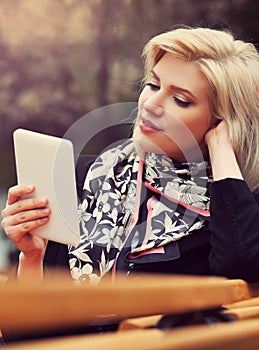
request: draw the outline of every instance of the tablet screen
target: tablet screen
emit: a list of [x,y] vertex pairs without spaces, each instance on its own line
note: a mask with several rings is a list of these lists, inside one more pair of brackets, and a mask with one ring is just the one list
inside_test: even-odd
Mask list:
[[54,241],[66,244],[77,245],[80,240],[78,215],[77,210],[77,204],[78,206],[76,187],[73,145],[71,141],[60,138],[23,129],[18,129],[13,133],[17,178],[18,184],[24,183],[34,185],[35,191],[31,196],[47,198],[51,212],[49,222],[43,226],[33,230],[33,233],[41,237]]

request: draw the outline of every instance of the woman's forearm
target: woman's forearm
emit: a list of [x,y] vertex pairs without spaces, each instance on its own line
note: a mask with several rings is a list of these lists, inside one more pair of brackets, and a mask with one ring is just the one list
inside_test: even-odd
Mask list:
[[214,181],[215,181],[227,178],[232,178],[243,179],[243,177],[236,159],[236,157],[232,146],[228,145],[220,146],[216,147],[212,146],[208,149],[210,150],[210,155],[213,177]]
[[259,211],[258,200],[256,194],[251,192],[245,181],[237,179],[230,178],[219,181],[215,181],[210,187],[211,204],[210,209],[211,216],[210,217],[209,228],[211,232],[210,240],[211,246],[210,263],[211,269],[215,274],[222,275],[229,278],[242,278],[251,282],[258,281],[259,271],[259,256],[258,252],[259,240]]
[[22,251],[19,256],[19,264],[17,274],[18,279],[21,280],[30,278],[37,279],[42,279],[43,277],[43,262],[42,258],[38,256],[34,257],[29,256],[31,257],[26,256]]

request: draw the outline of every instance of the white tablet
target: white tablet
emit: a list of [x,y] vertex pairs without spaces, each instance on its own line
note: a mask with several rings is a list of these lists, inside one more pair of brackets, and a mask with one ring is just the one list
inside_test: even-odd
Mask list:
[[13,135],[17,177],[18,184],[24,183],[34,185],[36,189],[32,196],[42,197],[48,199],[51,212],[49,222],[43,226],[34,230],[35,234],[46,239],[62,243],[76,246],[80,240],[77,206],[77,197],[75,175],[75,166],[74,159],[73,144],[68,140],[27,130],[21,129],[16,129]]

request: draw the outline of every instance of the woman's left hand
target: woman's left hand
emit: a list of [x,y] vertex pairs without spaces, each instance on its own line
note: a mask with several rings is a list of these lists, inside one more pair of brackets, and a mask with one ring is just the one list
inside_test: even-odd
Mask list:
[[213,175],[214,180],[224,179],[228,177],[233,178],[243,179],[237,160],[235,154],[234,148],[230,138],[227,124],[223,119],[217,126],[208,130],[205,136],[205,141],[208,146]]
[[214,148],[218,149],[218,147],[229,147],[233,148],[229,135],[228,127],[226,121],[222,120],[216,126],[209,129],[205,135],[205,141],[209,148],[210,153]]

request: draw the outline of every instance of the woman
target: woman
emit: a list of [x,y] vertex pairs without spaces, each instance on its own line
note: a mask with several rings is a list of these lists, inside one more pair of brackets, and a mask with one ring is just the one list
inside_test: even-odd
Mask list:
[[[259,77],[254,73],[259,71],[259,56],[253,45],[235,39],[227,32],[201,28],[183,28],[161,34],[151,39],[144,49],[145,65],[145,85],[139,99],[138,115],[132,139],[115,148],[109,150],[95,160],[86,175],[80,209],[81,242],[79,247],[68,247],[70,268],[73,278],[83,281],[97,282],[107,274],[115,276],[116,271],[200,274],[207,275],[214,274],[254,281],[259,281],[259,222],[258,191],[259,167],[258,163],[259,141],[259,108],[258,99]],[[2,213],[2,225],[8,235],[20,250],[18,274],[21,278],[33,272],[42,275],[44,256],[50,256],[54,245],[29,233],[32,229],[45,224],[49,219],[50,210],[47,206],[47,199],[19,199],[22,195],[34,192],[34,186],[21,185],[10,188],[6,207]]]

